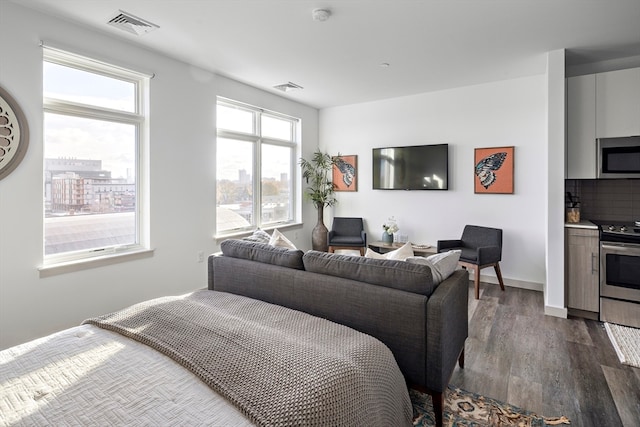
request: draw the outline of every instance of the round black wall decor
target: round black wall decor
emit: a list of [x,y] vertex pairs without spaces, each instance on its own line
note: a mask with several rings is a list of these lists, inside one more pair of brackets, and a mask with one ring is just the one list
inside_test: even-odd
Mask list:
[[28,125],[25,116],[16,101],[0,86],[0,180],[8,175],[16,168],[23,158],[26,152],[29,140],[28,131]]

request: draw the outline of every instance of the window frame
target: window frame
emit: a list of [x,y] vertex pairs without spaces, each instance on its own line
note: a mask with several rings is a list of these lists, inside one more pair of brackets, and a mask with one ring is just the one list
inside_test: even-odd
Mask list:
[[[253,133],[249,133],[221,128],[216,118],[216,163],[217,159],[218,138],[233,139],[253,143],[253,149],[253,170],[251,178],[252,190],[252,221],[248,226],[230,229],[222,231],[218,229],[217,216],[216,217],[214,236],[218,238],[250,232],[258,228],[265,229],[270,229],[295,224],[297,220],[299,198],[296,193],[296,183],[297,169],[296,156],[300,149],[301,119],[281,113],[253,106],[227,98],[218,96],[216,102],[216,107],[221,105],[251,112],[253,116]],[[263,210],[262,189],[262,148],[266,145],[290,148],[289,172],[289,218],[285,220],[268,222],[263,222],[262,217]],[[291,123],[291,131],[290,140],[262,136],[262,115],[287,121]],[[216,186],[215,199],[217,200],[218,171],[216,165]]]
[[[105,258],[119,257],[123,256],[139,258],[144,253],[150,251],[148,200],[148,160],[149,130],[149,98],[150,80],[153,76],[87,57],[43,45],[42,65],[47,62],[127,82],[134,85],[135,102],[133,112],[70,101],[45,96],[43,86],[43,125],[45,115],[50,114],[117,123],[134,126],[135,148],[135,239],[133,243],[106,246],[97,248],[68,251],[47,255],[45,251],[45,211],[43,206],[42,216],[43,220],[43,263],[41,269],[41,277],[44,271],[49,271],[48,275],[57,267],[62,267],[60,272],[75,271],[68,266],[76,264],[85,264],[90,261],[98,260],[100,265],[105,265]],[[46,156],[43,156],[43,174],[45,174]],[[45,138],[43,129],[43,143]],[[45,153],[47,148],[43,144]]]

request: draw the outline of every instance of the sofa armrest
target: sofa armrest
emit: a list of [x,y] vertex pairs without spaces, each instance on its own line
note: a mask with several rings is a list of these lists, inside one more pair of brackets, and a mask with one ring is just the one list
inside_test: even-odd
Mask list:
[[214,272],[213,265],[214,265],[213,261],[215,257],[223,255],[222,254],[222,252],[218,252],[208,256],[207,262],[208,268],[207,267],[208,273],[208,289],[210,290],[214,290]]
[[442,250],[448,249],[459,248],[463,246],[462,241],[460,240],[438,240],[437,243],[437,251],[438,253]]
[[464,270],[457,270],[437,287],[427,302],[427,353],[426,362],[427,382],[426,387],[433,391],[443,392],[447,386],[458,359],[464,348],[465,341],[468,335],[468,273]]

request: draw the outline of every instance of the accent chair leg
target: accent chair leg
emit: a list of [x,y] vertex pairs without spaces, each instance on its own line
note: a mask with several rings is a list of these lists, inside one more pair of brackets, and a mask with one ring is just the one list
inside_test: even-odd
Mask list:
[[333,246],[329,246],[328,248],[328,252],[330,253],[334,253],[334,249]]
[[365,255],[365,248],[363,247],[358,248],[360,249],[360,255],[363,256]]
[[505,291],[505,288],[501,272],[498,261],[496,262],[494,266],[495,271],[502,291]]
[[444,392],[439,393],[435,393],[431,394],[435,418],[435,423],[436,427],[443,427],[443,416],[444,396]]
[[474,269],[474,273],[475,293],[475,299],[478,300],[479,298],[480,275],[480,266],[476,265]]

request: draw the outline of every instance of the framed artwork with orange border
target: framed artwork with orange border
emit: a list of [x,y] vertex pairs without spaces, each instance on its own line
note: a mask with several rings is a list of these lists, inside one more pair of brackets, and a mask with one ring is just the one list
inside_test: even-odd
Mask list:
[[514,194],[514,145],[507,147],[476,148],[474,158],[474,192],[477,194]]
[[333,157],[335,162],[333,166],[332,175],[332,183],[333,181],[335,191],[357,191],[357,155],[341,155]]

